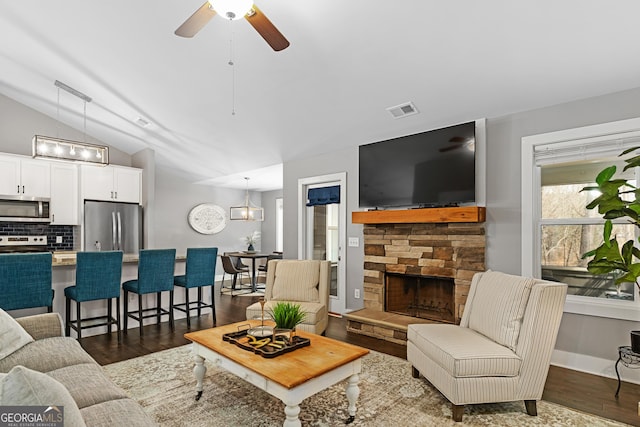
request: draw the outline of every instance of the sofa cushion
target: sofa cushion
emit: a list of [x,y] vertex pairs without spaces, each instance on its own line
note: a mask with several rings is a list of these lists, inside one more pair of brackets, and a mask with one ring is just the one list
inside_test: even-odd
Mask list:
[[303,301],[320,302],[318,288],[320,273],[319,261],[308,260],[304,261],[298,260],[279,260],[276,266],[275,276],[272,291],[272,295],[270,299],[284,301]]
[[408,340],[412,343],[427,357],[434,361],[444,369],[452,376],[457,378],[468,377],[501,376],[506,377],[518,376],[521,365],[521,358],[512,351],[505,347],[470,329],[448,324],[409,324],[408,329]]
[[52,378],[45,374],[20,366],[16,366],[4,377],[0,383],[0,405],[33,406],[58,407],[63,407],[64,426],[80,427],[85,426],[85,423],[79,409],[71,396],[64,386]]
[[34,341],[32,336],[28,334],[20,324],[7,313],[4,310],[0,309],[0,359],[3,359],[21,348],[27,344]]
[[[323,304],[315,302],[302,302],[296,301],[294,303],[299,305],[305,314],[305,320],[301,323],[315,325],[327,317],[327,309]],[[258,318],[261,314],[261,304],[258,302],[247,307],[246,314],[247,319]],[[283,301],[266,301],[264,307],[265,314],[266,313],[270,312],[277,303]]]
[[104,373],[101,367],[95,363],[85,363],[67,366],[46,373],[66,387],[80,409],[110,400],[126,398],[128,397],[124,391],[113,383]]
[[138,403],[131,399],[117,399],[90,406],[82,409],[80,411],[87,425],[94,427],[133,426],[138,427],[157,426],[153,419],[148,415]]
[[0,360],[0,372],[8,372],[13,367],[17,365],[22,365],[34,370],[41,372],[47,372],[67,366],[84,363],[96,363],[94,359],[87,353],[82,348],[79,343],[75,339],[68,337],[53,337],[34,341],[16,351],[7,357]]
[[474,285],[476,289],[469,292],[473,295],[472,307],[469,317],[468,327],[515,351],[518,340],[521,324],[532,287],[536,279],[506,274],[499,272],[488,271],[483,273],[478,273],[479,278]]

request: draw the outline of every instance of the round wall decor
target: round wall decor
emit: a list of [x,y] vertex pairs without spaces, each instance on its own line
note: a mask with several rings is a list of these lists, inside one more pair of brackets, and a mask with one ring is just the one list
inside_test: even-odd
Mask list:
[[205,204],[200,204],[191,209],[188,215],[188,223],[196,232],[203,234],[214,234],[223,230],[227,224],[227,217],[226,210],[217,205],[209,203],[203,203]]

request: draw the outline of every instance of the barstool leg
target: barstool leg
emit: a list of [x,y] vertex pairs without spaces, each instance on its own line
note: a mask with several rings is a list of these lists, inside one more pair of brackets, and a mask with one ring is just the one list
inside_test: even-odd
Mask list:
[[77,334],[77,339],[80,340],[81,338],[81,313],[80,302],[76,300],[76,314]]
[[120,327],[121,323],[120,304],[120,297],[116,297],[116,320],[117,332],[118,342],[121,342],[121,329]]
[[65,321],[66,319],[65,326],[65,336],[70,336],[70,323],[71,321],[70,317],[71,307],[71,302],[70,298],[66,297],[65,310]]
[[108,329],[107,333],[110,334],[112,330],[111,326],[112,326],[113,321],[112,304],[112,299],[110,298],[108,299],[107,300],[107,329]]
[[156,307],[157,319],[157,323],[158,327],[160,326],[161,322],[162,309],[161,304],[161,292],[157,292],[156,295]]
[[185,310],[187,323],[187,327],[190,328],[190,314],[189,303],[190,305],[189,298],[189,288],[185,287]]
[[214,285],[211,285],[211,306],[213,322],[213,326],[216,326],[217,322],[216,315],[214,291]]
[[124,290],[123,294],[124,298],[123,307],[123,313],[124,317],[123,322],[123,331],[126,335],[128,332],[128,291]]
[[140,336],[143,336],[143,323],[142,304],[142,295],[138,293],[138,306],[139,326],[139,330]]
[[169,313],[170,327],[173,332],[175,329],[174,322],[173,307],[174,295],[174,291],[170,289],[169,302]]
[[197,290],[198,298],[197,307],[197,311],[198,319],[201,315],[201,308],[203,300],[202,299],[202,287],[198,287]]

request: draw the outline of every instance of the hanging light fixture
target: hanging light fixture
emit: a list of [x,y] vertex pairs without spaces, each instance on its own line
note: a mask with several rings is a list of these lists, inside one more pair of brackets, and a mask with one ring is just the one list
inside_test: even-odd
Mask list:
[[250,177],[245,177],[246,183],[246,189],[244,205],[240,206],[234,206],[230,207],[230,220],[258,221],[264,221],[264,209],[261,207],[253,206],[250,201],[249,196],[249,191],[248,184]]
[[86,142],[86,104],[92,101],[90,97],[78,91],[63,83],[56,80],[54,84],[58,87],[58,115],[57,119],[59,123],[59,90],[62,89],[83,100],[84,104],[83,121],[83,142],[38,135],[35,135],[32,139],[32,156],[35,158],[43,158],[82,162],[103,165],[109,165],[109,149],[107,146],[92,144]]

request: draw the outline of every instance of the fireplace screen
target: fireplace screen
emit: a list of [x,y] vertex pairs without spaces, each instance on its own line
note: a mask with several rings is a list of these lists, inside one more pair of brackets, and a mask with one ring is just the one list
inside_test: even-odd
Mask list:
[[385,311],[409,316],[450,323],[455,323],[454,306],[454,279],[450,278],[418,276],[388,273],[385,276]]

